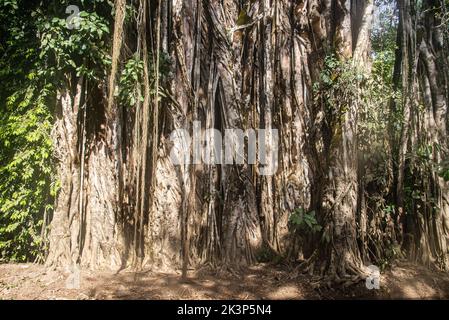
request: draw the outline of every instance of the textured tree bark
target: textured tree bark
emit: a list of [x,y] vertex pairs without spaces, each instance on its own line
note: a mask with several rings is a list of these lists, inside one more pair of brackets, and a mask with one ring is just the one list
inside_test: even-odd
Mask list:
[[116,2],[116,20],[113,49],[113,71],[109,83],[110,87],[108,99],[104,90],[95,85],[88,91],[89,84],[85,79],[70,75],[66,76],[67,84],[66,89],[59,94],[57,100],[57,113],[58,119],[55,124],[53,137],[58,163],[58,174],[61,184],[53,220],[51,225],[49,254],[47,260],[47,264],[54,267],[80,265],[96,268],[103,268],[107,266],[112,269],[118,268],[121,264],[120,252],[125,245],[122,240],[123,232],[118,228],[117,219],[119,210],[119,183],[122,172],[120,155],[121,147],[121,127],[118,107],[114,104],[113,97],[116,75],[122,40],[124,13],[124,0]]
[[[322,134],[324,146],[321,152],[322,162],[321,169],[324,175],[320,183],[322,187],[322,196],[316,204],[320,220],[324,227],[321,239],[317,239],[314,244],[315,252],[306,263],[307,270],[328,276],[338,282],[352,282],[365,273],[364,267],[357,241],[357,228],[356,224],[358,212],[358,170],[357,147],[358,95],[356,91],[349,97],[343,96],[339,98],[340,103],[336,108],[345,110],[341,118],[335,117],[332,110],[328,110],[318,104],[325,119]],[[328,43],[334,51],[338,59],[343,63],[351,60],[356,69],[369,64],[368,56],[369,48],[369,36],[373,12],[372,1],[357,2],[359,6],[351,6],[351,1],[334,1],[332,6],[326,8],[334,18],[328,29]],[[359,10],[363,13],[361,18],[356,15],[358,21],[353,21],[353,10]]]
[[409,141],[410,119],[411,107],[414,102],[412,96],[414,95],[416,88],[416,75],[417,61],[414,55],[413,49],[416,45],[415,33],[412,27],[411,6],[409,0],[402,0],[398,2],[400,13],[401,26],[402,30],[397,31],[402,33],[401,39],[402,59],[402,79],[404,96],[403,97],[403,123],[399,145],[397,183],[396,192],[398,211],[398,219],[401,225],[404,223],[404,181],[406,161],[406,154]]
[[[447,47],[444,47],[444,32],[441,22],[440,15],[444,10],[444,3],[439,1],[428,1],[424,3],[422,21],[417,22],[429,28],[419,41],[418,52],[420,63],[419,76],[427,114],[424,129],[427,134],[427,144],[433,147],[432,159],[436,165],[441,164],[448,155],[447,124],[447,97],[444,93],[445,88],[443,84],[447,78],[446,68],[447,64]],[[448,242],[447,244],[449,225],[449,192],[448,183],[438,175],[438,169],[428,174],[428,184],[429,188],[427,192],[429,201],[435,200],[436,207],[429,205],[427,219],[425,223],[429,225],[428,235],[422,234],[420,238],[428,237],[429,250],[425,252],[426,247],[418,246],[418,257],[421,252],[423,257],[430,254],[430,260],[443,269],[448,269]],[[435,12],[430,13],[431,9]],[[420,244],[424,242],[421,239]],[[436,67],[439,65],[444,67]]]
[[[85,99],[83,79],[79,79],[73,90],[61,91],[54,137],[58,157],[61,186],[52,226],[48,264],[58,266],[77,263],[95,268],[153,267],[160,269],[182,269],[185,277],[188,269],[206,263],[228,267],[239,267],[253,263],[268,253],[294,259],[305,257],[308,270],[344,282],[354,280],[365,272],[363,262],[369,260],[362,244],[363,260],[357,240],[368,236],[366,205],[357,156],[358,112],[361,84],[357,84],[359,91],[339,98],[338,108],[345,110],[341,118],[336,118],[320,99],[315,99],[314,84],[319,81],[326,56],[334,53],[342,63],[352,63],[353,68],[369,74],[370,58],[370,32],[373,14],[373,0],[266,0],[154,1],[143,0],[127,4],[135,6],[139,13],[134,26],[122,16],[117,16],[112,46],[113,65],[109,79],[105,79],[95,97]],[[200,136],[201,143],[187,143],[182,150],[175,150],[176,155],[188,154],[189,161],[181,165],[171,162],[174,130],[184,130],[192,136],[198,123],[202,129],[214,129],[224,134],[226,129],[278,129],[279,146],[270,140],[266,148],[274,152],[278,165],[273,175],[262,175],[262,163],[228,164],[197,161],[208,137]],[[420,43],[420,72],[429,121],[430,142],[446,141],[433,156],[439,164],[447,153],[447,97],[437,84],[443,76],[436,67],[446,57],[436,35],[426,34]],[[417,240],[422,252],[427,244],[435,249],[434,255],[440,256],[447,251],[448,221],[448,185],[434,174],[427,186],[437,198],[442,209],[434,218],[428,210],[423,221],[416,221],[425,236]],[[115,80],[127,56],[134,50],[143,62],[143,79],[137,90],[144,97],[134,108],[124,109],[114,100]],[[409,81],[417,70],[418,61],[413,54],[414,33],[411,15],[403,13],[409,0],[401,0],[403,84],[413,83],[405,92],[412,92],[418,83]],[[289,230],[289,217],[298,208],[316,212],[324,231],[311,237]],[[413,133],[405,122],[399,148],[397,200],[402,215],[404,211],[404,186],[407,169],[406,156]],[[415,105],[412,94],[405,98],[404,119],[413,118]],[[167,60],[164,71],[159,73],[163,58]]]
[[[76,85],[75,96],[68,90],[58,94],[56,106],[57,106],[56,112],[57,118],[52,134],[53,141],[55,148],[55,157],[58,162],[58,174],[60,178],[60,191],[56,200],[56,208],[51,225],[50,242],[50,248],[47,260],[48,265],[57,267],[70,265],[77,262],[76,254],[72,248],[72,240],[71,227],[73,223],[74,216],[78,209],[78,197],[79,165],[76,165],[79,161],[77,149],[77,115],[80,105],[82,85],[82,79]],[[75,231],[75,240],[78,233],[79,231]]]
[[[56,208],[51,226],[49,254],[47,260],[48,265],[54,267],[67,266],[79,264],[93,268],[108,266],[115,268],[120,264],[119,247],[119,234],[116,223],[117,209],[117,185],[116,160],[109,155],[115,150],[117,134],[110,135],[109,141],[105,132],[106,126],[112,128],[111,132],[115,132],[116,120],[108,121],[106,117],[95,118],[93,103],[96,94],[86,100],[86,84],[83,78],[75,79],[74,89],[61,92],[58,97],[57,108],[57,119],[53,132],[53,137],[58,163],[58,174],[60,178],[60,190],[56,203]],[[102,92],[97,92],[101,99]]]

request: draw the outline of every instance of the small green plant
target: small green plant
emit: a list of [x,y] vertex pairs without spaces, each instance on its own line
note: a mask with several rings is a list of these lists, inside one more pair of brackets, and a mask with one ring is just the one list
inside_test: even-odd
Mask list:
[[256,259],[258,262],[267,263],[278,264],[285,259],[284,258],[281,254],[280,254],[275,251],[268,246],[263,246],[256,254]]
[[449,181],[449,161],[444,161],[440,164],[439,169],[439,176],[443,178],[445,181]]
[[349,106],[352,102],[358,89],[358,84],[362,79],[362,75],[354,67],[351,60],[347,61],[340,61],[335,54],[330,54],[324,58],[323,70],[321,71],[319,81],[314,84],[314,98],[316,102],[321,101],[324,105],[330,123],[336,121],[341,120],[349,108]]
[[388,244],[386,249],[385,252],[385,256],[382,258],[377,262],[376,262],[382,272],[392,267],[395,261],[402,255],[400,246],[392,244]]
[[388,215],[394,215],[396,210],[394,204],[390,204],[392,205],[387,205],[383,210],[384,213]]
[[118,96],[119,100],[123,105],[131,107],[135,105],[137,101],[143,101],[143,97],[138,88],[139,84],[143,82],[143,70],[144,66],[143,62],[136,57],[132,57],[132,58],[128,60],[122,72],[119,82],[119,89]]
[[290,217],[290,223],[296,231],[297,230],[307,233],[313,233],[321,231],[322,227],[317,223],[315,211],[307,212],[302,208],[299,208],[294,211]]

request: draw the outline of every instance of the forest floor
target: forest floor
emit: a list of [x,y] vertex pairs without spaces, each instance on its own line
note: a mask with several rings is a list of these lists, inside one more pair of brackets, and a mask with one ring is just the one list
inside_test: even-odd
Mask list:
[[47,270],[42,265],[30,264],[0,264],[0,299],[24,299],[28,300],[39,299],[79,299],[83,300],[94,299],[244,299],[449,299],[449,274],[437,271],[431,271],[423,267],[407,263],[401,263],[381,274],[379,290],[368,290],[364,282],[346,289],[314,289],[314,279],[310,276],[296,273],[286,267],[278,267],[261,264],[247,269],[243,272],[234,274],[204,270],[189,274],[188,281],[181,281],[179,273],[137,272],[123,271],[119,273],[81,270],[79,289],[67,289],[67,280],[69,273]]

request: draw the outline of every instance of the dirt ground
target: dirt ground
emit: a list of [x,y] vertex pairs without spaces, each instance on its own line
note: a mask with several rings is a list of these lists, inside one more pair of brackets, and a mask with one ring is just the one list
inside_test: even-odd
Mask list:
[[68,289],[70,272],[46,270],[42,265],[28,264],[0,264],[0,299],[23,299],[27,300],[42,299],[74,300],[107,299],[260,299],[449,299],[449,273],[433,271],[407,263],[401,263],[380,276],[380,290],[368,290],[364,283],[345,289],[314,289],[314,278],[307,275],[298,274],[283,267],[276,267],[261,264],[235,274],[205,270],[190,273],[188,281],[182,282],[178,273],[164,273],[151,271],[143,272],[122,271],[118,273],[80,270],[79,289]]

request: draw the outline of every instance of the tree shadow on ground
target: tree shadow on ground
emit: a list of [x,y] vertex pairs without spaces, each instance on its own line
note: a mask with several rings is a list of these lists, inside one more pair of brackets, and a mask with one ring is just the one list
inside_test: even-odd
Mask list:
[[449,299],[449,274],[438,270],[430,270],[422,266],[407,263],[396,267],[389,271],[385,284],[388,289],[387,293],[388,298],[395,299]]
[[288,271],[273,267],[258,266],[245,269],[237,274],[221,273],[210,271],[193,274],[184,282],[179,274],[173,273],[166,273],[144,272],[140,273],[128,272],[108,276],[98,280],[96,285],[91,288],[88,294],[90,298],[99,299],[233,299],[244,300],[248,299],[263,300],[267,299],[271,300],[334,299],[376,299],[376,295],[361,284],[345,289],[315,288],[313,278],[308,275],[296,274],[292,275]]

